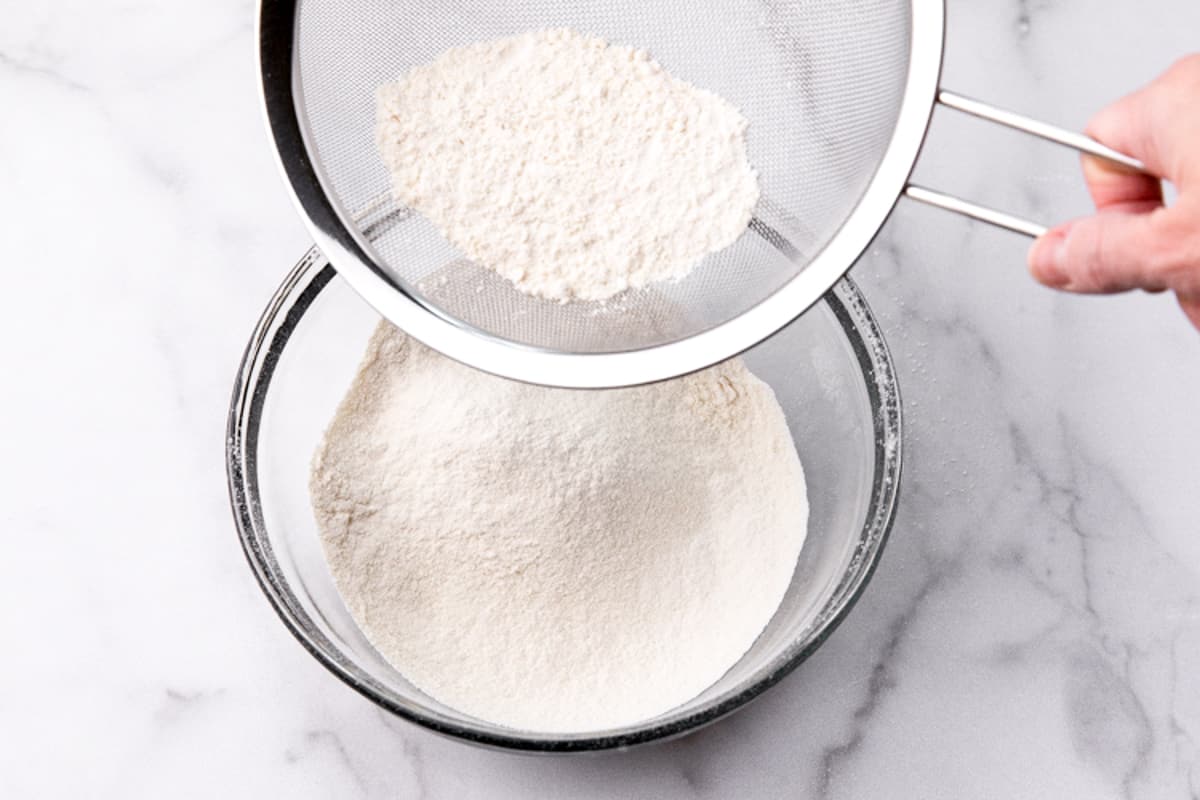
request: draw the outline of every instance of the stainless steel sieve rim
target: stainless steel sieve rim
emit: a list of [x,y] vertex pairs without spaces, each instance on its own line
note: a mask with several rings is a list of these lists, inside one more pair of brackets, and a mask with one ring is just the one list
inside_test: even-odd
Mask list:
[[364,251],[352,230],[353,226],[325,193],[319,168],[309,156],[310,137],[296,110],[299,76],[295,61],[297,0],[261,0],[258,31],[263,101],[278,160],[303,219],[319,249],[359,294],[392,322],[431,347],[470,366],[505,377],[533,383],[574,388],[602,388],[642,384],[693,372],[738,354],[775,333],[821,298],[869,245],[903,191],[925,135],[940,74],[944,15],[941,0],[913,0],[911,59],[896,132],[857,209],[827,247],[798,276],[752,310],[725,323],[685,339],[643,349],[609,353],[565,353],[516,344],[463,325],[400,285]]

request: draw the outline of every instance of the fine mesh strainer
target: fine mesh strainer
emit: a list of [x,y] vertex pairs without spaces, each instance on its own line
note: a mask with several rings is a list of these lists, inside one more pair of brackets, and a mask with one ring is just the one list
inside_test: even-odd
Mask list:
[[[259,33],[263,92],[268,120],[286,177],[318,246],[353,287],[391,321],[435,349],[476,368],[537,384],[593,388],[629,385],[673,377],[729,358],[775,333],[825,294],[869,244],[901,194],[1035,237],[1043,231],[1039,225],[907,183],[936,102],[1141,170],[1140,164],[1089,139],[939,89],[944,23],[942,0],[726,0],[697,7],[693,0],[261,0]],[[750,123],[746,147],[763,191],[748,233],[735,244],[704,259],[684,280],[624,294],[606,303],[557,303],[523,294],[492,272],[467,262],[425,218],[395,204],[374,137],[376,88],[455,46],[552,27],[567,27],[647,50],[674,76],[716,92],[737,106]]]

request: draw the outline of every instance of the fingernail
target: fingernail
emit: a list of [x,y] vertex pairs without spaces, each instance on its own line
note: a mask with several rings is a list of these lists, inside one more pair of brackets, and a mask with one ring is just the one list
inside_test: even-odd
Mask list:
[[1058,228],[1047,233],[1037,240],[1032,247],[1029,256],[1030,271],[1038,281],[1053,288],[1062,288],[1070,281],[1064,269],[1065,250],[1068,228]]

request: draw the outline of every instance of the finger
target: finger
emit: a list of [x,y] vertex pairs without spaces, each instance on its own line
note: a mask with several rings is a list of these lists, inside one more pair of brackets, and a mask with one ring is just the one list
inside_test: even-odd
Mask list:
[[[1166,166],[1159,151],[1157,127],[1161,125],[1157,86],[1153,83],[1122,98],[1094,115],[1086,127],[1086,133],[1101,143],[1141,161],[1154,176],[1164,177]],[[1121,168],[1100,159],[1089,157],[1085,159],[1085,171],[1090,163],[1107,166],[1109,172],[1115,172]]]
[[1162,280],[1164,253],[1169,251],[1170,244],[1165,233],[1165,208],[1141,214],[1109,211],[1053,229],[1036,242],[1030,252],[1030,270],[1036,279],[1048,286],[1083,293],[1111,293],[1137,288],[1159,291],[1166,287]]
[[1194,327],[1200,330],[1200,295],[1190,296],[1179,295],[1178,299],[1179,303],[1185,314]]
[[1097,209],[1134,212],[1148,211],[1163,204],[1163,192],[1155,143],[1154,123],[1155,105],[1153,92],[1145,88],[1124,97],[1096,114],[1087,126],[1087,134],[1101,143],[1141,160],[1154,175],[1140,173],[1101,158],[1084,155],[1082,162],[1084,176],[1090,193]]
[[1161,75],[1143,88],[1123,98],[1095,115],[1087,127],[1087,133],[1104,144],[1142,160],[1151,174],[1173,181],[1181,189],[1191,181],[1200,180],[1200,164],[1194,157],[1196,141],[1200,140],[1200,115],[1193,111],[1195,97],[1200,96],[1200,52],[1180,59]]
[[1162,206],[1164,202],[1162,182],[1157,178],[1094,156],[1084,156],[1082,163],[1084,175],[1089,191],[1097,209],[1143,213]]

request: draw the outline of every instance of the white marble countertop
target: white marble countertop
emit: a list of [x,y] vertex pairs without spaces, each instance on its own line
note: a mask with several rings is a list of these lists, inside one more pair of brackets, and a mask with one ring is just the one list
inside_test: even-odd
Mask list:
[[[855,272],[889,334],[904,394],[908,438],[901,508],[877,576],[848,620],[813,658],[749,709],[684,740],[596,757],[529,758],[470,748],[390,718],[325,672],[278,623],[247,570],[230,520],[223,466],[223,431],[232,377],[250,329],[281,276],[308,245],[273,164],[256,101],[251,2],[9,2],[0,31],[0,201],[9,261],[0,304],[3,434],[0,581],[0,797],[471,797],[1168,798],[1200,796],[1200,339],[1167,297],[1071,298],[1040,289],[1025,275],[1022,239],[905,202]],[[1200,45],[1200,6],[1192,0],[951,0],[945,86],[1069,126]],[[941,111],[918,173],[924,182],[1051,221],[1087,208],[1074,159],[1068,152]]]

